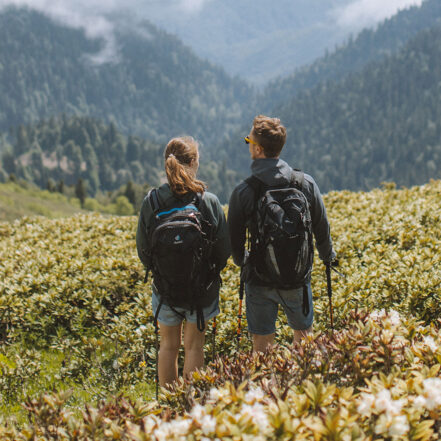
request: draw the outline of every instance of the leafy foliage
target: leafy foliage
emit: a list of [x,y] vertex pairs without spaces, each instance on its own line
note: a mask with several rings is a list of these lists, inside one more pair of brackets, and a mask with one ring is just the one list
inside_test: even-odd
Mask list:
[[[144,392],[153,377],[155,352],[149,289],[142,284],[143,270],[135,253],[136,219],[82,215],[66,220],[25,219],[0,225],[0,339],[1,399],[8,408],[24,398],[31,425],[0,425],[2,437],[14,439],[70,439],[111,439],[116,436],[132,440],[179,436],[210,437],[272,438],[327,439],[373,439],[372,437],[431,440],[440,435],[441,404],[436,397],[441,361],[439,310],[441,283],[439,276],[441,235],[439,231],[441,182],[435,180],[426,186],[398,190],[391,184],[369,193],[332,192],[325,199],[345,280],[333,276],[336,331],[330,334],[324,270],[318,263],[314,268],[313,287],[316,323],[314,336],[298,346],[291,347],[292,332],[281,315],[277,338],[280,346],[266,356],[249,355],[250,343],[244,338],[238,353],[236,334],[238,271],[230,262],[224,272],[221,296],[222,313],[218,318],[216,352],[219,356],[206,370],[164,392],[160,403],[146,403]],[[93,403],[80,413],[78,398],[64,391],[81,387]],[[59,363],[49,379],[46,361],[48,350],[59,356]],[[121,391],[134,398],[145,398],[135,402],[130,397],[100,400]],[[39,393],[56,388],[60,394]],[[207,355],[213,350],[208,337]]]

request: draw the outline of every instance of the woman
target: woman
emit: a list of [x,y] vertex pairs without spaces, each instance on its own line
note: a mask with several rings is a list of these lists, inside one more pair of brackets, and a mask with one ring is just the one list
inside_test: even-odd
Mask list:
[[[173,138],[165,147],[165,169],[168,182],[154,191],[161,213],[169,213],[178,207],[194,204],[197,194],[202,195],[198,209],[212,226],[213,240],[210,263],[215,270],[216,276],[205,294],[201,305],[203,317],[202,324],[219,314],[219,288],[220,284],[219,273],[225,266],[230,253],[229,237],[224,213],[217,196],[205,191],[206,185],[196,178],[199,162],[198,143],[191,137]],[[159,322],[161,338],[158,363],[159,385],[164,386],[176,380],[178,376],[178,353],[181,343],[182,324],[184,320],[184,346],[185,354],[183,375],[186,377],[193,371],[204,366],[203,348],[205,340],[205,329],[201,330],[199,316],[193,305],[184,304],[177,307],[169,301],[170,296],[164,292],[163,285],[154,277],[152,300],[152,309]],[[136,239],[138,254],[146,268],[151,268],[152,242],[152,232],[158,219],[159,210],[153,204],[152,197],[146,197],[141,208]]]

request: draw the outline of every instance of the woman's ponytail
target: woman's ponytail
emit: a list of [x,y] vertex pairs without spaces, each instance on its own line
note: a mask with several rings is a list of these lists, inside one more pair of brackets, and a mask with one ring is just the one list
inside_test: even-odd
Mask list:
[[182,196],[189,192],[198,193],[203,193],[206,188],[206,184],[196,178],[196,170],[191,165],[192,161],[198,161],[198,143],[191,137],[185,137],[181,138],[173,138],[167,145],[164,153],[165,159],[165,169],[168,181],[172,192],[178,196]]

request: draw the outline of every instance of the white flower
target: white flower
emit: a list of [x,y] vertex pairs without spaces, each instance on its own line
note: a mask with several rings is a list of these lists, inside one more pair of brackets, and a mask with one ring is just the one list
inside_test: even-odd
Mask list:
[[383,308],[381,311],[375,310],[370,313],[370,318],[374,320],[377,320],[383,318],[385,314],[385,310]]
[[413,404],[415,408],[420,410],[426,407],[426,398],[422,396],[419,396],[414,399]]
[[357,410],[360,414],[361,415],[365,415],[367,416],[371,414],[372,407],[375,401],[375,397],[373,394],[369,394],[363,393],[360,398],[361,398],[360,404],[358,405]]
[[438,348],[438,346],[432,336],[424,336],[423,344],[428,347],[433,351],[431,352],[436,352]]
[[265,408],[262,404],[258,403],[254,403],[252,406],[247,404],[243,405],[239,416],[244,417],[242,416],[248,417],[258,426],[259,430],[263,431],[267,429],[269,425],[268,417],[265,412]]
[[138,336],[142,336],[144,332],[147,328],[145,325],[142,325],[138,327],[135,331]]
[[423,381],[424,389],[426,397],[426,408],[429,410],[434,410],[441,406],[441,378],[430,378]]
[[222,398],[223,394],[222,393],[219,389],[213,388],[210,391],[210,400],[216,401]]
[[176,420],[171,422],[170,425],[170,429],[175,433],[178,435],[187,435],[192,423],[192,421],[188,419],[182,419],[180,420]]
[[397,326],[399,326],[401,323],[401,319],[400,315],[397,311],[393,310],[390,310],[388,314],[389,321],[390,321],[392,325]]
[[165,441],[169,439],[173,434],[170,432],[168,423],[162,423],[155,431],[154,429],[153,436],[159,441]]
[[168,440],[177,436],[181,439],[185,439],[191,426],[192,421],[188,419],[182,419],[169,422],[164,422],[153,432],[153,436],[157,438],[158,441],[164,441]]
[[393,400],[391,397],[391,393],[387,388],[377,394],[375,402],[375,409],[379,412],[385,412],[388,417],[394,416],[400,414],[403,404],[403,400]]
[[375,402],[375,409],[380,412],[385,411],[390,408],[391,404],[391,395],[389,390],[385,389],[383,390],[377,394]]
[[409,431],[409,426],[406,415],[401,415],[399,416],[395,416],[393,419],[392,423],[389,428],[389,435],[392,436],[401,436],[405,434]]
[[143,418],[143,424],[147,434],[150,434],[155,426],[158,424],[157,418],[155,416],[149,415]]
[[194,420],[198,422],[200,422],[200,421],[205,414],[206,416],[205,408],[199,404],[196,404],[193,408],[190,414],[193,419]]
[[199,421],[200,424],[202,428],[203,433],[206,435],[215,432],[217,422],[215,418],[210,415],[204,415]]
[[390,325],[395,326],[395,327],[400,325],[401,323],[401,318],[400,314],[396,311],[392,309],[388,311],[384,310],[386,309],[382,309],[379,311],[375,310],[370,314],[370,318],[373,320],[378,321],[383,321],[383,319],[387,319],[386,320]]
[[264,393],[262,389],[258,387],[251,389],[245,394],[245,401],[248,403],[252,403],[256,401],[261,401],[264,397]]

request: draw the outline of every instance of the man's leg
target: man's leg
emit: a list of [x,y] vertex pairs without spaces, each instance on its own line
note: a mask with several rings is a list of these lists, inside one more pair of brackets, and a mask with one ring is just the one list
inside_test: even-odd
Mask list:
[[302,339],[312,332],[312,327],[311,325],[308,329],[304,330],[294,330],[293,343],[300,343]]
[[195,369],[201,369],[204,365],[204,354],[203,350],[205,341],[205,331],[199,331],[195,323],[186,322],[184,326],[184,344],[185,354],[183,375],[186,379]]
[[275,334],[275,323],[277,318],[278,306],[277,300],[271,297],[272,288],[250,285],[246,285],[246,314],[249,332],[252,336],[254,352],[264,352],[271,348],[274,342]]
[[[307,285],[307,298],[305,298],[305,293],[303,288],[291,290],[279,290],[278,292],[281,302],[283,308],[287,317],[288,325],[294,330],[293,343],[300,343],[302,339],[312,332],[313,316],[313,309],[312,294],[310,284]],[[304,302],[308,300],[308,307],[309,311],[307,315],[304,314]]]
[[253,352],[265,352],[270,349],[271,349],[274,341],[275,336],[275,332],[271,334],[265,335],[252,334],[253,346]]
[[163,387],[169,384],[173,383],[173,381],[177,380],[178,364],[177,362],[179,349],[181,344],[181,336],[182,324],[171,326],[164,325],[160,323],[160,342],[158,374],[159,374],[159,384]]

